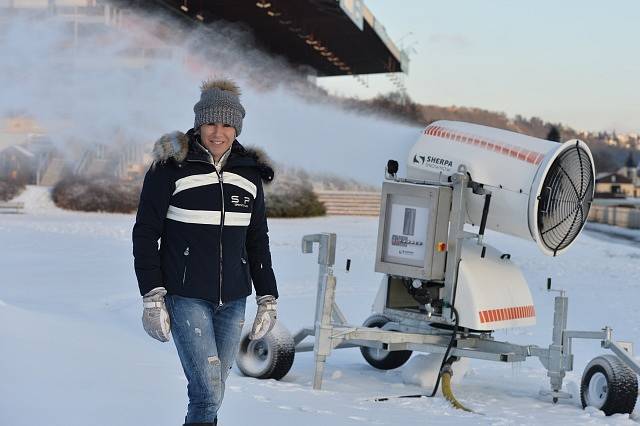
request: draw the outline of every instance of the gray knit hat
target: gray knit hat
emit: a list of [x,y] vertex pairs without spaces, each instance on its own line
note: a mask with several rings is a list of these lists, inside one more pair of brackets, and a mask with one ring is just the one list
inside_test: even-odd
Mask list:
[[239,88],[234,81],[224,79],[211,79],[202,83],[200,101],[195,104],[194,109],[195,115],[194,128],[197,132],[201,125],[211,123],[221,123],[230,125],[234,127],[236,131],[236,136],[240,135],[242,128],[242,121],[245,115],[245,111],[239,100],[240,92]]

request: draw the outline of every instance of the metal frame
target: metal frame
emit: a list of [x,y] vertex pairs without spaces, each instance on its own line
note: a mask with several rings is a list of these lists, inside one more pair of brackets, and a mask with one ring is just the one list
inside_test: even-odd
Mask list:
[[[441,317],[387,308],[382,313],[391,320],[381,329],[350,325],[335,301],[336,277],[332,274],[335,261],[336,233],[322,233],[304,236],[302,240],[302,253],[312,253],[314,242],[319,244],[318,262],[319,266],[318,285],[314,327],[301,329],[293,336],[297,352],[314,351],[315,365],[313,389],[321,389],[325,361],[333,349],[352,347],[366,347],[391,351],[406,350],[433,353],[444,353],[451,338],[451,331],[430,327],[431,323],[438,322],[452,324],[451,310],[444,308]],[[456,337],[456,344],[449,353],[453,356],[504,362],[520,362],[529,357],[537,357],[547,370],[550,381],[550,390],[541,393],[552,397],[554,403],[560,398],[571,398],[571,394],[561,391],[565,373],[573,370],[572,339],[589,339],[600,340],[602,348],[609,349],[637,374],[640,375],[640,364],[633,359],[632,345],[612,340],[612,328],[606,327],[599,331],[581,331],[567,330],[568,299],[561,290],[555,300],[553,334],[552,343],[546,348],[533,345],[520,345],[494,340],[490,332],[471,332],[463,328]],[[464,191],[468,184],[468,176],[462,171],[452,176],[453,193],[446,268],[443,300],[453,305],[462,240],[466,238],[478,238],[478,235],[463,231],[465,206]],[[315,336],[314,343],[302,341],[309,336]],[[443,184],[432,182],[423,182],[427,184]]]

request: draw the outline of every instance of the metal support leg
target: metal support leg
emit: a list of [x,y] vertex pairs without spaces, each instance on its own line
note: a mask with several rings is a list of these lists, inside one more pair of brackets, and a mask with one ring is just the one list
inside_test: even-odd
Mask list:
[[321,389],[322,379],[326,358],[330,354],[332,346],[331,337],[333,328],[332,321],[334,315],[340,323],[345,318],[339,310],[334,313],[336,280],[332,270],[335,260],[336,234],[330,233],[304,235],[302,242],[302,252],[311,254],[313,250],[313,243],[319,243],[319,253],[318,258],[319,270],[314,329],[315,340],[314,345],[315,368],[313,389]]
[[548,375],[550,378],[551,391],[557,392],[561,391],[563,379],[565,375],[565,369],[563,357],[563,333],[567,326],[568,298],[565,296],[555,296],[554,318],[553,335],[552,344],[549,349],[549,364]]
[[334,304],[335,296],[336,278],[332,275],[328,275],[323,285],[324,290],[317,308],[316,314],[314,354],[315,358],[315,371],[313,389],[320,389],[322,384],[322,379],[326,358],[330,354],[332,347],[332,343],[331,339],[333,328],[331,321],[332,317],[332,309]]

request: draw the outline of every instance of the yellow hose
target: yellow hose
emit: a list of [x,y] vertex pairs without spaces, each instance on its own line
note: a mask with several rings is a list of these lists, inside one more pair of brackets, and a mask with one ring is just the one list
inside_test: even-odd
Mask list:
[[442,391],[445,398],[447,400],[451,403],[451,405],[457,409],[463,410],[469,412],[473,412],[473,410],[467,408],[458,401],[453,394],[451,386],[451,373],[448,371],[444,371],[441,376],[442,384]]

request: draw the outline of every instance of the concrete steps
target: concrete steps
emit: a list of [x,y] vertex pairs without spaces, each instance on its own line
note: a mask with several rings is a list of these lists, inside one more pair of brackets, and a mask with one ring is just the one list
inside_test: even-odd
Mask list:
[[53,157],[50,161],[43,174],[40,180],[39,184],[43,186],[52,186],[56,184],[63,176],[65,168],[65,162],[63,158],[57,158]]
[[323,202],[326,208],[327,215],[345,215],[368,216],[378,216],[380,209],[380,193],[378,192],[321,190],[314,191],[318,197],[319,201]]

